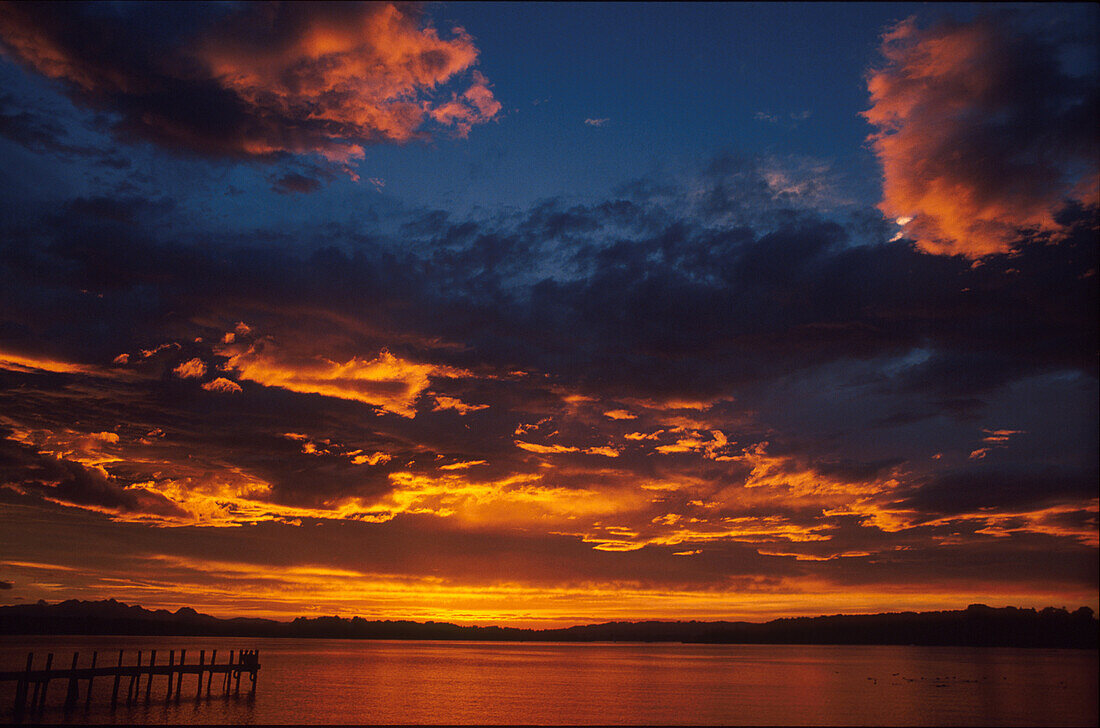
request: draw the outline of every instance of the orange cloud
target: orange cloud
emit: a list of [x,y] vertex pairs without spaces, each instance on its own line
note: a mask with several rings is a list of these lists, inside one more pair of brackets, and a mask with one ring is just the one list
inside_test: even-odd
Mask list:
[[540,454],[553,454],[581,452],[586,454],[597,455],[608,457],[619,457],[620,451],[612,447],[606,446],[596,446],[582,449],[574,446],[552,445],[541,445],[515,440],[514,444],[521,449]]
[[388,462],[392,456],[383,452],[374,452],[370,454],[363,454],[357,451],[348,454],[353,464],[358,465],[370,465],[372,466]]
[[368,465],[373,466],[389,462],[393,458],[390,454],[380,451],[367,454],[361,449],[352,450],[327,438],[319,440],[320,445],[306,434],[289,432],[282,434],[285,438],[303,443],[300,451],[304,454],[320,456],[324,455],[346,457],[355,465]]
[[[91,578],[95,594],[145,606],[173,610],[188,605],[219,616],[252,616],[289,619],[306,614],[354,614],[369,619],[438,620],[463,624],[493,624],[535,628],[572,626],[577,623],[652,619],[763,620],[784,616],[815,616],[826,603],[837,613],[865,613],[897,611],[899,607],[922,610],[957,609],[969,599],[988,604],[1095,603],[1094,590],[1009,586],[999,582],[961,584],[949,581],[898,586],[837,584],[822,579],[744,578],[707,590],[648,584],[635,579],[575,580],[563,583],[540,583],[517,577],[454,578],[444,575],[409,575],[367,566],[340,568],[302,561],[289,565],[194,557],[148,552],[135,558],[125,570],[99,566]],[[9,561],[0,562],[32,577],[38,569],[58,578],[88,574],[85,568],[41,563]],[[675,552],[682,556],[697,555],[698,550]]]
[[201,359],[194,358],[178,365],[173,371],[179,378],[184,379],[194,378],[196,379],[201,378],[206,375],[207,368],[205,364]]
[[983,428],[983,432],[987,434],[981,441],[988,443],[1003,444],[1008,442],[1012,436],[1020,434],[1027,434],[1023,430],[1011,430],[1007,429],[993,430]]
[[443,395],[435,395],[435,405],[431,411],[441,411],[447,409],[452,409],[456,411],[461,415],[465,415],[473,411],[486,409],[490,406],[484,404],[474,405],[470,405],[463,402],[460,399]]
[[883,167],[883,199],[879,207],[886,216],[895,220],[925,253],[978,257],[1011,251],[1019,242],[1022,229],[1054,234],[1061,231],[1054,214],[1070,199],[1089,205],[1097,205],[1097,154],[1094,125],[1083,102],[1091,81],[1075,81],[1061,72],[1055,52],[1040,40],[1028,38],[989,18],[969,23],[944,23],[922,31],[911,18],[900,23],[884,35],[881,48],[887,64],[868,75],[871,107],[862,114],[877,130],[869,139]]
[[223,377],[220,377],[203,384],[202,388],[207,391],[229,394],[239,393],[243,391],[241,387],[236,383]]
[[[8,4],[0,5],[0,41],[4,54],[46,77],[65,82],[76,100],[118,112],[117,132],[210,156],[269,157],[284,153],[317,153],[347,169],[347,162],[364,157],[364,145],[383,142],[404,143],[443,130],[464,138],[473,126],[491,121],[502,110],[485,77],[472,69],[479,56],[473,39],[462,27],[453,28],[449,38],[442,37],[416,6],[402,3],[244,3],[227,13],[209,12],[207,28],[190,38],[180,37],[154,45],[146,41],[141,17],[124,10],[111,14]],[[461,82],[465,90],[442,94],[445,85]],[[111,43],[85,42],[87,37],[110,37]]]
[[[719,430],[711,430],[709,440],[701,432],[680,429],[686,434],[673,444],[658,446],[654,448],[656,452],[664,454],[696,452],[702,452],[706,458],[717,460],[730,460],[737,459],[733,456],[725,453],[730,444],[724,433]],[[655,436],[647,436],[637,437],[638,433],[632,433],[626,437],[630,439],[655,439]]]
[[415,400],[428,388],[432,377],[471,377],[471,372],[444,366],[414,362],[397,357],[384,348],[371,360],[354,357],[343,363],[316,356],[299,356],[281,349],[269,339],[262,339],[248,345],[232,344],[216,347],[215,352],[228,357],[225,367],[239,372],[240,378],[301,393],[321,395],[362,402],[392,413],[411,418],[416,416]]
[[540,454],[552,454],[578,452],[580,449],[576,447],[559,445],[542,445],[515,440],[514,444],[521,449]]
[[26,355],[0,350],[0,369],[22,372],[42,371],[55,373],[74,374],[81,374],[100,377],[117,378],[124,375],[118,372],[103,368],[30,355]]
[[471,87],[442,104],[434,105],[430,93],[476,63],[478,52],[471,37],[461,28],[454,29],[452,39],[442,39],[433,27],[422,26],[418,16],[389,3],[319,8],[289,3],[264,12],[249,7],[197,46],[197,58],[207,66],[212,77],[260,115],[306,124],[318,133],[296,138],[289,123],[281,137],[265,133],[241,140],[246,153],[267,154],[283,151],[320,153],[333,160],[343,162],[364,156],[360,142],[392,141],[404,142],[421,135],[420,128],[428,118],[464,137],[473,125],[491,120],[501,109],[482,74],[474,73]]
[[477,460],[475,461],[461,461],[438,467],[441,470],[461,470],[470,468],[476,466],[488,464],[486,460]]

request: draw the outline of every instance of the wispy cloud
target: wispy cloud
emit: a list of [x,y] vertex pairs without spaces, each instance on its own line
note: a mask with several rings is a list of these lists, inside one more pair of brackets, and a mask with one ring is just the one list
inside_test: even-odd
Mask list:
[[791,112],[787,114],[777,114],[761,111],[755,112],[753,116],[755,120],[775,125],[781,124],[790,129],[796,128],[800,123],[809,119],[812,115],[811,110],[805,110],[798,112]]

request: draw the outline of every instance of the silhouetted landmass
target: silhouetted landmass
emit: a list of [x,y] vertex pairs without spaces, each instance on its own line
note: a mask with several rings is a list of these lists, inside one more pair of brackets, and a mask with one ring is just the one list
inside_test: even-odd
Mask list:
[[684,642],[699,643],[995,646],[1097,649],[1100,623],[1086,606],[1073,612],[1051,607],[1041,610],[971,605],[965,610],[787,618],[761,623],[739,622],[618,622],[540,630],[503,627],[461,626],[443,622],[381,621],[339,617],[299,618],[286,622],[254,618],[219,619],[185,607],[174,612],[131,606],[112,600],[93,602],[71,601],[0,607],[0,634],[163,635],[424,640]]

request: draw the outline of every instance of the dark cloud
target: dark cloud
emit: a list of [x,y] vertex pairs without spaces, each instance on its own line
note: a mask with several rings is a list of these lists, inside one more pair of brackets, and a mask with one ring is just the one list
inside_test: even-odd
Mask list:
[[112,512],[142,514],[165,517],[179,516],[184,513],[170,500],[159,494],[150,492],[140,487],[128,488],[98,469],[86,467],[80,463],[62,458],[44,457],[32,448],[6,439],[0,441],[0,478],[5,484],[36,492],[48,500]]
[[295,173],[285,175],[281,176],[274,180],[272,185],[272,189],[280,194],[307,193],[315,191],[322,186],[321,180]]
[[[44,76],[63,82],[75,102],[116,116],[114,131],[125,139],[151,141],[169,150],[213,157],[269,159],[290,153],[316,153],[341,164],[363,157],[363,144],[426,138],[429,129],[466,135],[472,126],[490,120],[500,109],[485,78],[474,72],[467,88],[447,102],[428,92],[469,72],[479,54],[471,38],[458,28],[449,40],[440,36],[413,7],[379,3],[299,5],[270,3],[239,6],[199,5],[184,11],[172,6],[103,6],[96,3],[73,3],[61,8],[28,3],[5,5],[0,12],[0,40],[8,55]],[[58,145],[58,129],[23,114],[0,114],[0,132],[24,144],[46,149]]]
[[[920,255],[904,242],[854,246],[845,228],[809,213],[794,213],[773,231],[760,233],[748,227],[702,228],[684,218],[651,228],[667,211],[619,201],[564,209],[549,202],[522,218],[445,225],[435,245],[415,244],[404,249],[358,244],[351,233],[302,231],[305,238],[323,234],[335,246],[302,252],[250,243],[210,246],[173,240],[130,219],[139,206],[133,201],[78,200],[34,229],[11,230],[3,254],[12,295],[44,299],[13,325],[57,332],[63,320],[73,346],[100,347],[99,357],[119,354],[118,327],[101,339],[76,333],[111,311],[133,329],[163,328],[168,311],[179,321],[251,318],[284,338],[298,336],[294,322],[307,310],[317,321],[309,336],[332,332],[348,357],[384,347],[449,365],[552,373],[562,383],[610,396],[722,397],[749,385],[842,360],[902,357],[918,349],[926,355],[882,378],[882,386],[937,393],[936,411],[972,408],[991,390],[1029,375],[1063,369],[1091,373],[1095,355],[1096,252],[1091,220],[1078,221],[1062,244],[1022,243],[1019,255],[972,267],[962,261]],[[59,314],[80,291],[111,294],[87,310],[85,322]],[[25,234],[46,243],[32,251],[16,240]],[[350,340],[341,321],[361,321]],[[425,347],[428,341],[463,343],[457,347]],[[529,260],[555,260],[541,272]]]
[[[844,223],[780,201],[756,215],[731,202],[731,177],[754,187],[760,175],[751,162],[723,160],[711,174],[707,215],[670,189],[580,205],[551,200],[527,211],[466,218],[430,211],[409,217],[394,240],[338,225],[210,234],[174,225],[175,207],[136,198],[84,198],[25,213],[0,231],[0,299],[4,306],[0,411],[9,430],[4,496],[24,508],[104,511],[145,552],[278,565],[325,563],[360,574],[385,569],[416,580],[442,569],[455,580],[484,583],[516,575],[547,587],[566,580],[709,589],[780,589],[785,581],[824,575],[836,584],[890,584],[899,572],[932,589],[941,573],[1009,585],[1021,573],[1039,575],[1059,555],[1047,582],[1065,584],[1091,559],[1089,490],[1075,441],[1042,441],[1026,453],[1012,440],[980,462],[966,459],[991,429],[1030,430],[1024,418],[1061,417],[1075,427],[1089,412],[1044,395],[1023,415],[1004,414],[1003,405],[1039,377],[1062,397],[1095,394],[1096,223],[1087,210],[1068,215],[1065,241],[1023,240],[1016,255],[982,263],[920,253],[903,240],[866,244]],[[239,527],[202,530],[218,548],[174,543],[205,523]],[[181,379],[172,370],[197,358],[205,367],[197,378]],[[220,377],[243,391],[228,397],[202,388]],[[947,554],[985,567],[945,567]],[[995,555],[988,540],[1014,544]]]
[[1095,67],[1067,68],[1060,58],[1066,40],[1048,37],[1052,27],[1049,23],[1015,22],[991,14],[971,22],[946,21],[921,29],[912,17],[889,30],[883,38],[884,65],[868,76],[872,107],[863,114],[878,130],[870,139],[884,169],[884,199],[880,206],[887,216],[903,220],[906,231],[926,252],[963,255],[974,259],[1015,249],[1022,229],[1062,232],[1055,215],[1070,200],[1096,206],[1099,151],[1095,129],[1100,119],[1100,102]]
[[903,499],[902,504],[928,514],[948,515],[980,512],[1022,512],[1057,503],[1084,502],[1096,494],[1097,472],[1070,472],[1049,468],[1045,470],[1024,469],[1009,471],[989,467],[966,471],[949,471],[936,474],[929,482],[922,483],[913,494]]
[[71,151],[71,147],[62,143],[65,133],[61,126],[41,116],[25,110],[15,108],[12,97],[4,93],[0,98],[0,136],[6,138],[32,150]]

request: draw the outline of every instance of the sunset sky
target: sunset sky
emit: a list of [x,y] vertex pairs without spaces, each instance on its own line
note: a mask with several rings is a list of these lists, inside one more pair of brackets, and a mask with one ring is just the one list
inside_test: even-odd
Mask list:
[[819,613],[1098,604],[1098,116],[1098,5],[758,4],[0,4],[0,604],[104,598],[173,609],[186,605],[219,616],[333,615],[543,627],[622,619],[752,619]]

